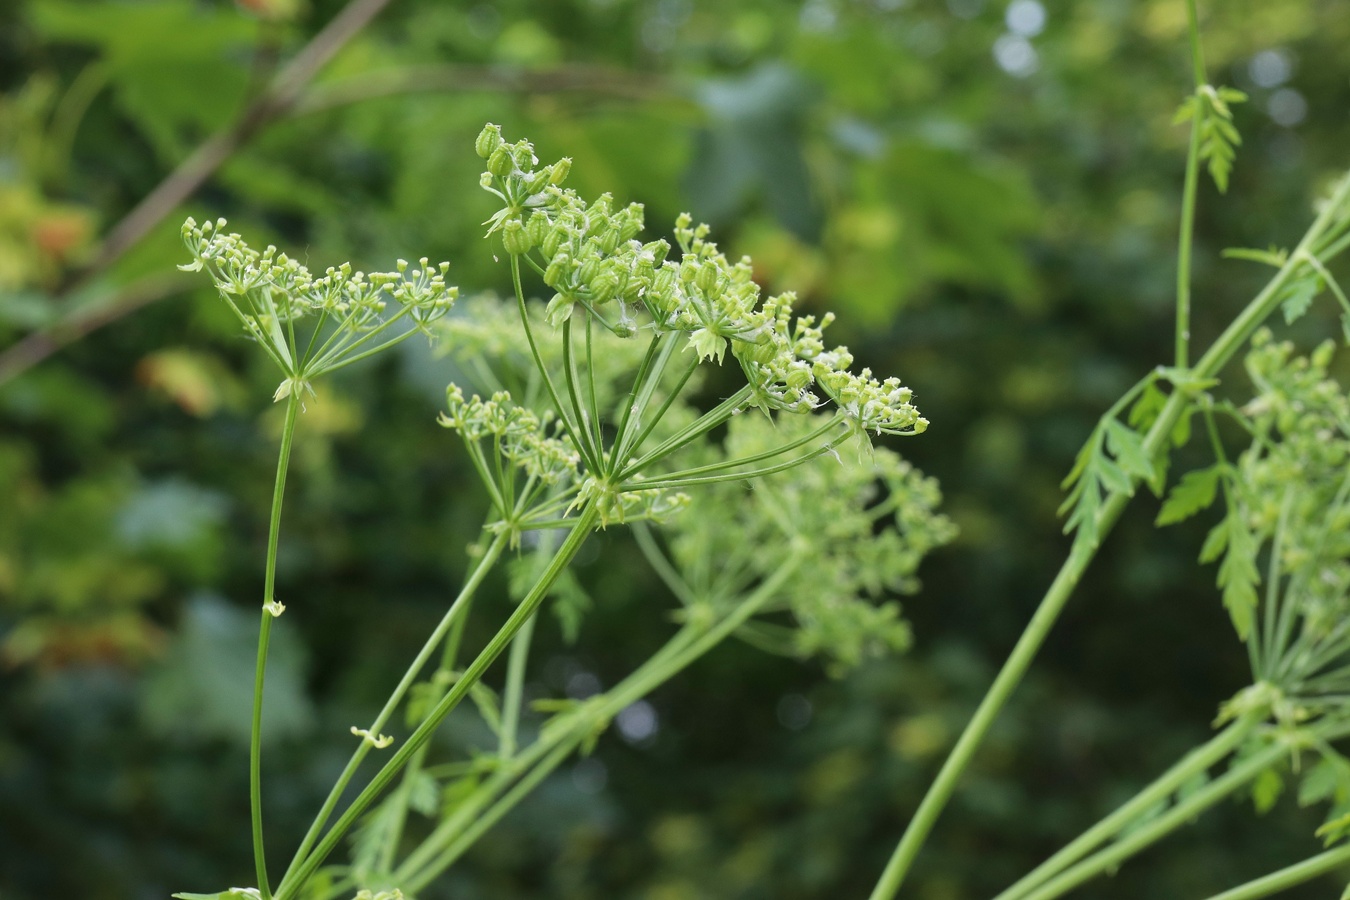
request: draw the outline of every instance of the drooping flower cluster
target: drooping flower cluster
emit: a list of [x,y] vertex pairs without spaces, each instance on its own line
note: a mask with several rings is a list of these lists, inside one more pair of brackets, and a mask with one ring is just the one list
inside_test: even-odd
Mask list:
[[[257,341],[287,376],[275,396],[280,400],[297,388],[307,389],[312,378],[373,354],[408,335],[405,331],[380,344],[375,339],[397,321],[404,318],[424,333],[429,325],[447,313],[458,296],[458,288],[446,284],[447,262],[433,268],[424,257],[415,268],[400,259],[394,272],[362,273],[345,263],[316,277],[297,261],[271,246],[260,252],[253,249],[237,234],[224,231],[225,219],[199,225],[190,217],[182,226],[182,237],[194,260],[178,268],[187,271],[208,271],[225,301],[240,320],[249,336]],[[297,327],[311,329],[297,338]]]
[[644,244],[636,239],[643,226],[642,209],[637,203],[615,210],[609,194],[588,205],[575,191],[559,187],[570,169],[570,159],[541,168],[530,142],[505,143],[496,125],[488,125],[478,139],[476,150],[488,163],[481,184],[506,203],[489,221],[489,234],[499,232],[505,250],[532,265],[556,293],[549,305],[549,319],[556,324],[566,321],[579,305],[613,333],[626,337],[637,333],[639,311],[645,312],[656,333],[678,332],[687,336],[687,347],[701,358],[721,363],[728,347],[741,365],[752,389],[748,405],[771,411],[809,412],[827,399],[837,405],[859,434],[918,434],[929,424],[912,405],[912,393],[895,379],[877,380],[869,371],[849,372],[852,359],[846,348],[824,349],[823,330],[833,318],[793,317],[794,295],[786,293],[761,301],[748,257],[731,263],[708,238],[709,229],[684,214],[676,221],[675,238],[682,254],[678,262],[668,258],[672,247],[663,239]]

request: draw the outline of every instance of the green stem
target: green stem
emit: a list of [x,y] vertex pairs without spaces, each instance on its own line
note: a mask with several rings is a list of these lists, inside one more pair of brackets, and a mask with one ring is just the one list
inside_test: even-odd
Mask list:
[[1079,860],[1158,804],[1165,801],[1193,776],[1207,771],[1216,763],[1231,754],[1263,719],[1265,711],[1252,711],[1188,754],[1151,784],[999,895],[994,900],[1017,900]]
[[477,682],[542,603],[554,583],[576,555],[596,524],[599,510],[589,503],[580,513],[573,528],[538,581],[499,630],[422,723],[365,787],[289,878],[284,879],[278,889],[277,900],[286,900],[295,896],[355,822],[384,790],[417,750],[430,739],[436,729]]
[[[678,472],[649,481],[630,481],[620,485],[619,491],[624,492],[657,489],[678,489],[700,485],[730,481],[748,481],[794,468],[833,450],[835,445],[828,442],[822,446],[781,463],[756,469],[727,472],[719,475],[691,476],[691,470]],[[703,468],[711,470],[724,469],[728,466],[718,464]],[[747,460],[732,460],[729,465],[742,466]],[[771,456],[777,456],[784,450],[774,452]]]
[[264,592],[255,676],[250,741],[250,803],[255,867],[259,890],[264,900],[270,900],[271,894],[266,869],[263,834],[261,791],[261,734],[263,694],[268,650],[272,624],[277,615],[275,605],[275,574],[281,513],[289,461],[301,398],[293,393],[288,399],[282,433],[269,523]]
[[1256,900],[1276,894],[1347,865],[1350,861],[1350,846],[1341,846],[1242,885],[1212,896],[1208,900]]
[[[505,532],[495,536],[458,595],[410,665],[370,727],[370,733],[377,735],[397,707],[435,649],[467,607],[476,591],[505,548],[509,537]],[[371,748],[367,741],[361,740],[307,832],[290,863],[281,883],[283,888],[291,882],[293,875],[306,858],[345,790]]]
[[1190,822],[1206,810],[1246,784],[1288,752],[1287,746],[1278,741],[1244,760],[1226,773],[1146,825],[1124,837],[1106,849],[1077,864],[1025,896],[1025,900],[1050,900],[1060,896],[1096,876],[1114,870],[1123,861],[1180,827]]
[[[1176,367],[1182,370],[1189,365],[1189,348],[1191,344],[1191,252],[1195,239],[1195,198],[1200,186],[1200,128],[1204,123],[1204,115],[1199,106],[1200,100],[1197,93],[1195,115],[1191,116],[1191,139],[1185,160],[1185,183],[1181,192],[1181,232],[1177,240],[1177,310],[1176,333]],[[1191,61],[1195,76],[1196,93],[1206,84],[1204,73],[1204,59],[1200,54],[1200,28],[1194,0],[1187,0],[1187,15],[1191,40]]]
[[626,481],[639,472],[718,426],[745,408],[745,403],[752,397],[751,388],[743,387],[674,435],[668,438],[659,446],[635,461],[625,464],[617,478],[621,481]]
[[[1190,326],[1190,287],[1195,209],[1198,190],[1202,125],[1204,118],[1197,93],[1196,106],[1191,121],[1191,129],[1185,173],[1178,250],[1178,262],[1176,292],[1175,366],[1183,371],[1188,365]],[[1195,0],[1188,0],[1189,36],[1194,73],[1195,87],[1197,91],[1206,83],[1198,31],[1198,19]]]
[[525,670],[528,659],[536,617],[531,616],[523,625],[516,639],[512,642],[508,659],[508,671],[506,685],[503,697],[501,730],[499,754],[505,760],[515,755],[517,748],[517,736],[522,700]]
[[[427,742],[413,755],[403,773],[403,782],[396,796],[391,814],[391,821],[382,851],[378,871],[385,872],[391,871],[406,821],[407,813],[416,776],[421,771],[431,745]],[[453,671],[465,628],[475,595],[471,594],[466,598],[462,609],[454,618],[442,648],[438,672],[449,673]]]
[[569,417],[554,383],[542,359],[529,319],[528,309],[524,295],[520,272],[520,257],[512,254],[511,261],[512,278],[522,324],[537,369],[541,376],[554,407],[567,431],[571,436],[575,447],[582,456],[587,467],[593,472],[601,472],[599,461],[589,456],[587,443],[579,430],[579,423],[574,423]]
[[764,606],[796,571],[792,562],[774,573],[713,627],[701,634],[689,625],[681,629],[667,644],[611,691],[589,702],[566,726],[550,731],[516,760],[516,767],[498,772],[481,787],[413,853],[395,874],[394,881],[411,892],[419,891],[457,859],[473,842],[562,762],[591,734],[625,707],[650,693],[722,642]]
[[[871,895],[871,900],[893,899],[937,819],[1001,709],[1023,677],[1090,561],[1131,498],[1130,494],[1112,493],[1099,510],[1096,523],[1097,545],[1077,541],[1029,623],[926,794]],[[1216,340],[1191,370],[1197,382],[1213,378],[1278,306],[1282,289],[1300,266],[1299,253],[1318,240],[1350,196],[1350,178],[1345,178],[1301,241],[1296,252]],[[1168,443],[1172,428],[1190,404],[1185,390],[1175,389],[1144,439],[1144,453],[1154,459]]]

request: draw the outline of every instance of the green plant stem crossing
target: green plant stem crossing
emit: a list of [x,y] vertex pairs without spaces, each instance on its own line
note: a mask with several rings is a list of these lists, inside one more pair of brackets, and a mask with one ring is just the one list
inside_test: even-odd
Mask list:
[[[997,716],[1025,674],[1099,546],[1132,498],[1132,493],[1112,492],[1095,519],[1095,542],[1077,541],[1013,650],[933,782],[897,846],[872,893],[871,900],[886,900],[895,896],[929,833]],[[1334,193],[1286,263],[1226,329],[1188,373],[1196,383],[1212,379],[1273,312],[1280,302],[1282,289],[1304,264],[1304,257],[1316,246],[1346,203],[1350,190],[1350,177],[1343,177]],[[1144,438],[1144,451],[1152,460],[1166,449],[1172,430],[1191,402],[1185,390],[1175,388]]]

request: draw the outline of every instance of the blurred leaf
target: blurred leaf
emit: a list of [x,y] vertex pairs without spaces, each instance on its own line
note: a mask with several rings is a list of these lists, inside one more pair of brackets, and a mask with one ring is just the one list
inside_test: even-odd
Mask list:
[[[178,741],[224,740],[243,745],[249,743],[254,669],[257,649],[258,615],[242,610],[208,594],[198,594],[188,602],[180,627],[163,665],[151,674],[143,696],[141,713],[147,727],[160,736]],[[284,619],[273,627],[263,705],[262,736],[265,745],[302,735],[312,727],[314,713],[305,692],[302,648]]]

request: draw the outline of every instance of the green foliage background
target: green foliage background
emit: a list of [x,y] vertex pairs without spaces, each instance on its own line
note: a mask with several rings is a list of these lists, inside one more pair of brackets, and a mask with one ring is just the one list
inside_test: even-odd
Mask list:
[[[549,782],[426,898],[821,898],[865,895],[935,768],[1063,557],[1058,483],[1101,410],[1170,350],[1175,239],[1186,131],[1169,123],[1190,82],[1180,0],[1044,2],[1044,30],[1021,39],[1002,0],[566,0],[544,4],[396,0],[325,69],[292,115],[266,128],[114,265],[82,279],[112,226],[210,134],[231,125],[271,72],[341,9],[332,1],[19,0],[0,9],[0,833],[0,897],[146,898],[250,880],[246,787],[248,683],[279,410],[268,406],[275,385],[202,282],[175,280],[181,218],[228,216],[234,229],[305,252],[308,264],[386,268],[393,257],[449,259],[466,295],[509,286],[480,225],[489,211],[472,145],[484,120],[533,138],[543,159],[571,155],[576,188],[646,203],[653,232],[685,208],[714,225],[727,252],[752,254],[770,290],[796,288],[809,311],[832,308],[858,360],[909,383],[934,427],[899,449],[942,482],[962,539],[925,566],[925,591],[906,602],[916,649],[842,679],[733,643],[654,696],[660,731],[636,746],[609,734],[590,762]],[[455,586],[484,507],[457,443],[434,424],[452,363],[415,349],[343,372],[311,403],[301,423],[282,539],[278,595],[291,610],[275,645],[266,723],[269,837],[287,856],[345,756],[347,726],[367,720]],[[1205,736],[1217,703],[1243,684],[1245,659],[1206,571],[1193,565],[1208,520],[1156,534],[1148,498],[1126,517],[933,837],[905,895],[931,900],[989,897]],[[1203,342],[1239,308],[1263,275],[1252,264],[1218,260],[1222,247],[1288,243],[1302,231],[1311,196],[1350,159],[1350,21],[1340,0],[1237,0],[1202,11],[1210,78],[1250,92],[1235,119],[1245,138],[1227,195],[1201,190],[1193,332]],[[614,532],[592,545],[577,571],[593,605],[571,645],[556,627],[541,628],[546,662],[531,674],[540,695],[617,682],[668,634],[667,603],[626,537]],[[1232,805],[1090,890],[1100,897],[1199,897],[1312,854],[1317,816],[1286,797],[1265,817]],[[66,346],[21,372],[9,367],[38,335]],[[1329,311],[1296,324],[1303,341],[1340,332]],[[449,738],[472,746],[481,726],[465,713]]]

